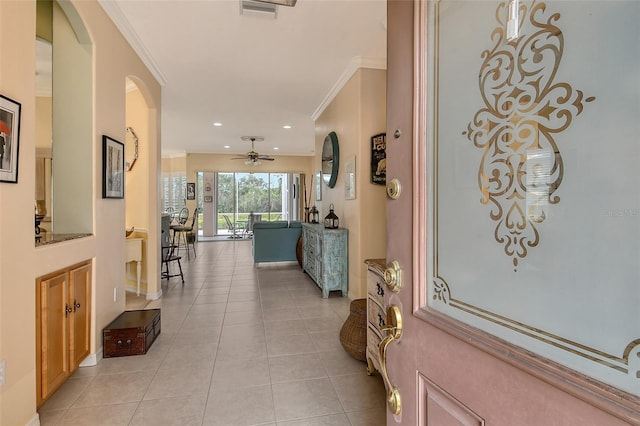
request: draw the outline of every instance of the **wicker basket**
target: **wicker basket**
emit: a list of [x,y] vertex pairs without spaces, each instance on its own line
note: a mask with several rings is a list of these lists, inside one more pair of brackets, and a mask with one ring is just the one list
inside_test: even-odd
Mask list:
[[356,299],[351,302],[350,307],[350,314],[340,330],[340,341],[343,347],[352,357],[361,361],[366,361],[367,315],[367,299]]

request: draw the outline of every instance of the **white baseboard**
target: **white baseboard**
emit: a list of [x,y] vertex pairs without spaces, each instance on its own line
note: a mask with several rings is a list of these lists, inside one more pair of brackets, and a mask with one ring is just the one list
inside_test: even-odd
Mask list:
[[24,425],[26,426],[40,426],[39,416],[40,415],[36,412],[32,418]]
[[80,364],[79,367],[86,367],[93,366],[97,365],[99,361],[103,358],[103,348],[100,348],[99,351],[86,357]]
[[161,298],[162,294],[162,289],[159,289],[159,291],[155,293],[147,293],[146,295],[146,299],[149,300],[157,300]]

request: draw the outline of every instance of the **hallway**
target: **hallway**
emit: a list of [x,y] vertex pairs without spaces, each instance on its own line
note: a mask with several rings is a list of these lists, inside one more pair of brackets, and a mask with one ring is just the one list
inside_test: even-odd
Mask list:
[[299,426],[303,425],[372,426],[385,425],[385,390],[379,375],[367,376],[365,362],[356,361],[345,352],[338,339],[339,331],[349,312],[349,300],[335,293],[328,299],[322,299],[320,289],[294,264],[263,264],[254,268],[251,252],[251,241],[202,242],[197,245],[198,255],[189,261],[183,256],[184,288],[177,277],[163,283],[163,298],[149,303],[134,297],[128,300],[127,309],[140,309],[140,302],[148,308],[161,307],[162,332],[146,355],[102,359],[97,366],[80,368],[39,410],[41,425],[105,425],[276,425]]

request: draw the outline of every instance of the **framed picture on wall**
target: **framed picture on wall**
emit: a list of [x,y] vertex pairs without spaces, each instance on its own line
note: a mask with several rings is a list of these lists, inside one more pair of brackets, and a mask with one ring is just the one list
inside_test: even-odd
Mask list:
[[186,199],[189,200],[195,200],[195,183],[187,183],[186,192]]
[[317,173],[316,171],[315,181],[316,179],[315,191],[316,201],[321,201],[322,199],[322,171],[318,171]]
[[356,198],[356,171],[355,156],[351,156],[345,163],[345,199],[350,200]]
[[102,152],[103,156],[102,160],[102,198],[124,198],[124,144],[103,134],[102,139]]
[[0,95],[0,182],[17,183],[18,175],[18,159],[20,128],[20,120],[21,104],[9,98]]
[[371,138],[371,181],[373,184],[386,185],[386,133],[382,133],[376,135]]

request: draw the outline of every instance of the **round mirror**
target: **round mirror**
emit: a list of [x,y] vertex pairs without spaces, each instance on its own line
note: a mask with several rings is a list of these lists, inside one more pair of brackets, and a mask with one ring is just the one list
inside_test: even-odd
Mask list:
[[337,179],[339,163],[339,154],[338,139],[335,132],[330,132],[325,138],[322,150],[322,173],[324,182],[329,188],[333,188],[335,186]]

